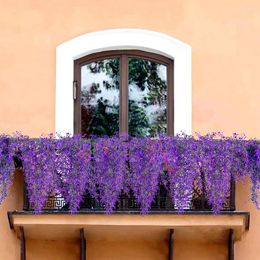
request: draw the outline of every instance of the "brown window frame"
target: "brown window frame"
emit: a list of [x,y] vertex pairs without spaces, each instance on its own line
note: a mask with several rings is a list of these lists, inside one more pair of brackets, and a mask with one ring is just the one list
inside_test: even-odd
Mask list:
[[174,60],[161,55],[144,51],[136,50],[114,50],[112,51],[107,51],[91,54],[78,59],[74,61],[74,81],[77,87],[76,90],[76,97],[74,100],[74,134],[81,134],[81,109],[80,105],[81,101],[81,67],[91,62],[103,59],[120,57],[120,77],[119,100],[119,133],[128,133],[128,58],[141,58],[159,63],[167,67],[167,135],[174,135],[174,68]]

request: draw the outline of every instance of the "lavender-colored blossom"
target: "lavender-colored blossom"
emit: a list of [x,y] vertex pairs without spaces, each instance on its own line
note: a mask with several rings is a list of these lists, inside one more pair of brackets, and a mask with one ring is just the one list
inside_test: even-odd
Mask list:
[[259,200],[260,180],[260,143],[254,140],[249,142],[251,143],[250,144],[248,148],[248,153],[250,154],[249,159],[250,167],[249,176],[251,180],[251,199],[258,209],[260,208],[259,204]]
[[84,140],[78,135],[72,137],[68,136],[60,138],[56,142],[55,161],[56,173],[59,177],[58,176],[59,181],[58,190],[60,194],[65,200],[69,206],[69,208],[72,213],[76,212],[79,208],[86,190],[89,190],[91,186],[91,144],[89,140]]
[[12,183],[12,180],[14,168],[13,155],[11,149],[11,140],[9,136],[4,135],[0,135],[0,205],[7,195],[8,191],[8,189]]
[[155,195],[158,190],[159,186],[159,177],[163,170],[162,152],[162,148],[160,140],[154,140],[147,138],[139,138],[137,137],[132,139],[129,143],[129,160],[130,170],[128,174],[128,181],[130,190],[132,190],[136,198],[138,204],[140,204],[142,213],[147,213],[149,210],[154,199]]
[[21,159],[23,164],[24,176],[28,195],[30,204],[34,209],[36,213],[40,213],[44,206],[45,202],[49,195],[57,189],[57,180],[55,168],[55,139],[51,136],[47,137],[43,137],[36,139],[29,139],[28,137],[20,136],[16,137],[17,142],[14,147],[22,154]]
[[180,212],[190,207],[190,203],[192,199],[192,195],[194,186],[194,182],[198,179],[200,174],[198,160],[196,152],[197,152],[197,143],[195,139],[191,136],[181,135],[182,136],[172,137],[170,143],[175,144],[176,148],[175,155],[176,159],[176,163],[173,171],[172,172],[168,170],[169,177],[168,177],[170,185],[170,192],[173,202],[175,206],[178,210]]
[[127,144],[124,137],[119,137],[115,136],[110,138],[106,137],[96,139],[94,142],[94,154],[93,158],[94,162],[94,176],[93,180],[97,187],[96,194],[93,195],[100,200],[105,209],[107,213],[111,213],[113,210],[118,200],[119,196],[122,192],[127,169],[126,165],[127,159]]
[[195,195],[194,189],[200,194],[204,194],[215,213],[218,213],[229,196],[231,180],[238,181],[244,181],[249,175],[252,185],[252,200],[258,208],[258,195],[260,188],[260,141],[246,139],[236,134],[231,137],[224,136],[220,133],[211,133],[213,134],[190,136],[185,135],[171,136],[161,136],[155,139],[137,137],[131,138],[115,136],[110,138],[104,137],[89,140],[76,136],[66,136],[55,139],[53,135],[34,139],[18,134],[12,137],[0,134],[0,204],[5,197],[12,180],[12,173],[14,168],[13,157],[17,156],[22,160],[25,181],[30,204],[38,214],[44,207],[46,199],[51,196],[58,196],[64,199],[71,212],[76,212],[80,207],[86,193],[90,194],[97,201],[103,205],[107,213],[111,213],[115,208],[121,194],[130,194],[134,195],[142,213],[147,213],[151,207],[159,188],[163,185],[168,192],[175,208],[180,212],[190,208]]
[[232,176],[231,171],[231,160],[228,159],[233,155],[230,152],[230,146],[228,142],[221,139],[217,140],[218,134],[211,134],[213,135],[200,136],[198,142],[199,152],[198,154],[200,162],[201,170],[201,179],[205,184],[206,195],[209,203],[212,205],[214,211],[217,212],[221,209],[223,204],[228,196],[228,193],[230,189],[231,177]]

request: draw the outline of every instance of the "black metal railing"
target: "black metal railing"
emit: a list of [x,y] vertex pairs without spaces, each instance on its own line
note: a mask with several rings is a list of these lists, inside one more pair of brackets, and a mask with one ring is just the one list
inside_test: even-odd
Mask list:
[[[167,212],[177,212],[177,202],[173,203],[171,199],[167,190],[162,186],[161,186],[158,193],[156,195],[151,207],[150,212],[156,212],[160,213]],[[184,211],[212,211],[212,206],[208,202],[206,194],[206,190],[202,191],[195,187],[192,194],[184,207]],[[129,194],[121,194],[114,210],[114,212],[126,212],[124,213],[138,212],[140,211],[140,207],[137,202],[135,196],[131,193]],[[62,211],[64,212],[69,211],[69,207],[66,203],[62,196],[58,194],[53,195],[49,196],[45,203],[43,211]],[[86,193],[82,202],[81,203],[79,211],[86,212],[101,212],[99,213],[105,212],[103,205],[98,201],[89,195],[89,193]],[[235,211],[235,185],[234,181],[231,181],[230,186],[230,192],[222,206],[222,211]],[[27,194],[26,187],[24,190],[24,205],[23,210],[28,211],[33,209],[33,205],[30,205]]]

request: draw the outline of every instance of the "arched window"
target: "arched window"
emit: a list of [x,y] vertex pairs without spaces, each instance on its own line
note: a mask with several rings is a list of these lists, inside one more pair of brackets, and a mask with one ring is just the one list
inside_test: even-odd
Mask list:
[[[93,62],[103,61],[108,66],[112,65],[112,60],[116,58],[121,60],[119,68],[120,73],[119,87],[117,95],[115,86],[109,90],[110,94],[116,95],[120,97],[117,101],[119,105],[117,109],[119,114],[118,119],[117,129],[123,132],[128,130],[133,132],[134,122],[137,123],[134,117],[133,109],[138,101],[140,106],[142,102],[133,97],[144,96],[145,91],[137,92],[138,88],[133,85],[133,74],[127,71],[131,64],[137,63],[134,68],[143,61],[148,66],[149,62],[154,65],[161,68],[157,78],[161,78],[162,82],[165,78],[161,72],[166,70],[166,77],[167,91],[174,91],[174,95],[167,93],[166,104],[160,108],[157,103],[157,107],[160,111],[166,105],[167,127],[155,126],[151,124],[155,122],[151,117],[153,107],[155,111],[156,104],[148,106],[143,101],[142,115],[148,117],[149,120],[144,120],[146,127],[139,129],[141,132],[150,134],[155,133],[167,128],[167,132],[176,134],[183,132],[191,134],[192,130],[191,67],[191,47],[169,35],[142,29],[111,29],[89,33],[76,37],[57,46],[56,51],[56,84],[55,107],[56,111],[55,128],[56,132],[61,134],[81,132],[81,104],[79,103],[81,92],[77,93],[77,105],[74,99],[76,93],[71,90],[76,88],[75,81],[72,88],[72,83],[76,79],[79,85],[78,92],[81,89],[81,73],[85,81],[87,78],[88,70]],[[107,104],[106,111],[116,115],[116,111],[115,106],[110,107]],[[92,69],[90,76],[97,78],[98,74]],[[93,99],[85,109],[90,109],[91,103],[93,110]],[[129,103],[133,98],[135,102],[128,109]],[[114,116],[109,122],[112,124],[116,120]],[[75,69],[78,62],[77,76],[75,74]],[[106,52],[114,55],[103,56]],[[128,89],[133,88],[130,94],[128,96]],[[121,68],[123,64],[127,65],[124,70]],[[156,119],[163,119],[165,124],[165,116]],[[109,51],[118,51],[116,55]],[[123,63],[122,61],[127,57],[128,61]],[[132,93],[139,93],[140,95],[133,96]],[[90,132],[85,127],[86,135]],[[93,113],[89,115],[85,112],[85,116],[95,115]],[[93,123],[91,127],[94,128],[94,121],[90,117]],[[96,95],[95,99],[95,100],[101,96]],[[101,89],[104,85],[99,83]],[[103,68],[103,72],[99,75],[106,73]],[[108,81],[108,76],[103,80]],[[174,124],[170,122],[174,118]],[[90,84],[86,80],[85,84]],[[168,107],[173,105],[173,109]],[[138,50],[133,53],[132,50]],[[162,99],[157,101],[161,103]],[[131,82],[128,82],[128,77]],[[84,61],[86,66],[83,65]]]
[[74,132],[88,136],[92,135],[106,135],[110,136],[118,132],[124,133],[128,132],[130,135],[149,136],[153,137],[159,134],[174,134],[173,73],[173,60],[157,54],[136,50],[121,50],[119,51],[109,51],[92,54],[81,58],[74,61],[74,124]]

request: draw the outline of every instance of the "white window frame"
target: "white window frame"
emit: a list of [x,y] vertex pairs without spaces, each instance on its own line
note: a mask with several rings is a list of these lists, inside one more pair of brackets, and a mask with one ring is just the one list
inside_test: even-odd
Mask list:
[[192,134],[192,103],[191,70],[191,47],[188,45],[170,36],[160,33],[147,30],[137,29],[111,29],[85,34],[68,41],[56,47],[56,80],[55,129],[56,133],[63,134],[73,134],[74,130],[74,112],[73,89],[72,85],[74,76],[74,60],[93,53],[101,52],[111,50],[135,49],[158,54],[168,57],[174,60],[174,134],[183,132],[187,134]]

